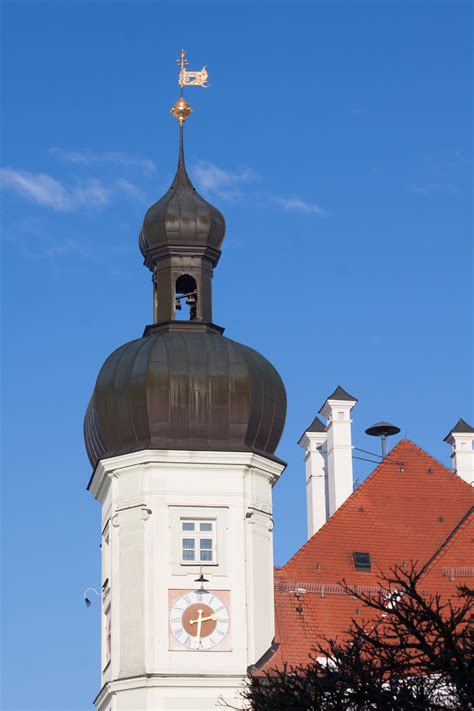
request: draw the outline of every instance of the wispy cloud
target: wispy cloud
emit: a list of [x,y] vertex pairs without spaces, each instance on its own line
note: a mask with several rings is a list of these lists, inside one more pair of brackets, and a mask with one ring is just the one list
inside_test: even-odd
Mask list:
[[129,197],[139,202],[146,202],[146,196],[144,192],[134,184],[128,180],[121,178],[115,181],[115,185],[117,189],[124,193]]
[[[260,176],[254,171],[248,168],[237,172],[224,169],[210,162],[200,161],[193,166],[192,173],[199,189],[205,193],[213,194],[225,200],[233,200],[248,197],[248,187],[250,183],[260,180]],[[275,203],[285,210],[310,215],[328,215],[327,211],[315,203],[309,202],[297,197],[282,197],[263,192],[258,196],[264,201],[270,201]]]
[[146,175],[154,175],[156,172],[156,166],[153,160],[125,152],[118,151],[96,152],[88,149],[68,151],[57,147],[52,147],[49,151],[63,161],[77,165],[85,165],[106,164],[131,168],[136,168]]
[[94,207],[104,207],[110,200],[110,191],[97,179],[79,182],[75,185],[68,186],[46,174],[6,168],[0,168],[0,189],[14,191],[34,203],[51,208],[60,212],[67,212],[83,206]]
[[316,214],[322,216],[328,215],[327,211],[315,203],[308,202],[300,198],[296,197],[287,198],[285,197],[272,196],[272,200],[286,210],[307,214]]
[[132,182],[123,178],[119,178],[109,183],[105,183],[97,178],[93,178],[86,180],[79,180],[74,184],[68,185],[46,174],[8,168],[0,168],[0,190],[9,190],[36,204],[53,209],[58,212],[70,212],[82,207],[93,208],[102,208],[108,205],[113,199],[123,195],[139,202],[146,202],[146,194]]
[[192,172],[200,190],[215,194],[223,199],[232,200],[242,195],[242,186],[258,179],[257,174],[248,168],[240,172],[233,172],[225,170],[212,163],[204,161],[200,161],[193,166]]

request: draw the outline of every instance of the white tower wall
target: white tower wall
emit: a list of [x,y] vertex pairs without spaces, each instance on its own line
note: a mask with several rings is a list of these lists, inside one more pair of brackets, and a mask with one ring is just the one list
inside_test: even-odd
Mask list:
[[326,442],[327,438],[327,432],[314,432],[306,431],[299,443],[305,452],[307,515],[308,538],[312,537],[316,531],[320,529],[329,517],[328,508],[328,491]]
[[451,444],[452,449],[451,454],[453,470],[469,484],[474,485],[474,450],[473,448],[474,436],[473,432],[469,433],[451,432],[447,441]]
[[328,399],[321,410],[321,414],[327,418],[327,441],[326,445],[327,453],[328,485],[328,515],[331,516],[336,510],[353,492],[353,476],[351,426],[352,422],[350,416],[351,410],[356,405],[356,400],[336,400]]
[[[181,709],[215,709],[220,695],[232,706],[244,705],[238,694],[248,666],[254,664],[269,649],[274,636],[272,487],[283,470],[283,465],[251,453],[239,453],[146,450],[100,461],[89,486],[93,494],[102,504],[102,605],[102,688],[96,700],[97,708],[102,711]],[[217,563],[204,565],[205,587],[225,600],[230,614],[230,629],[224,641],[211,651],[188,650],[173,641],[169,623],[170,598],[199,587],[195,580],[200,575],[200,566],[181,564],[180,520],[193,517],[216,520]]]

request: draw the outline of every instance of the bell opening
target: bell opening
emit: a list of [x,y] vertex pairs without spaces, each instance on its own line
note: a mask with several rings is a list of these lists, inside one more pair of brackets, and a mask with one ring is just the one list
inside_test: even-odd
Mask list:
[[176,280],[175,291],[175,316],[176,320],[196,320],[197,316],[197,284],[195,279],[191,276],[187,274],[183,274]]

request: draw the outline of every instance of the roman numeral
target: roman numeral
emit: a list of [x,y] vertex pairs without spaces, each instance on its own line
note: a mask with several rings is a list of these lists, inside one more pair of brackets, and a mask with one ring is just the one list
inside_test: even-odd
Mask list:
[[183,597],[187,604],[190,604],[191,603],[191,599],[189,595],[184,595]]
[[222,605],[218,607],[215,610],[215,612],[218,612],[226,608],[224,607],[226,606]]

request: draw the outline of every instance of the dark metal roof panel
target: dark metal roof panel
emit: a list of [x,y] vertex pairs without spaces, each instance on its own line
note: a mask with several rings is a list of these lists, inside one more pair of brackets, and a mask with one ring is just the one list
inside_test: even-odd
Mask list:
[[225,236],[225,221],[221,212],[201,197],[194,187],[186,171],[181,130],[181,135],[178,167],[172,185],[163,197],[147,210],[139,237],[139,246],[145,259],[149,251],[165,245],[209,246],[218,251]]
[[460,418],[453,428],[452,428],[448,434],[444,439],[444,441],[448,441],[452,433],[464,433],[468,434],[470,433],[474,433],[474,428],[467,423],[464,419]]
[[172,328],[168,331],[150,335],[123,345],[109,357],[102,368],[86,415],[85,428],[86,447],[93,467],[102,458],[144,449],[171,449],[249,451],[272,456],[282,434],[286,412],[286,396],[284,386],[277,372],[267,360],[253,349],[230,340],[215,332],[189,329],[184,332]]
[[322,421],[316,416],[310,425],[305,430],[299,439],[298,444],[300,443],[302,439],[306,432],[320,432],[322,433],[326,431],[326,427]]
[[341,386],[337,386],[333,393],[327,397],[319,411],[320,414],[324,406],[328,400],[352,401],[358,402],[358,399],[345,391]]

